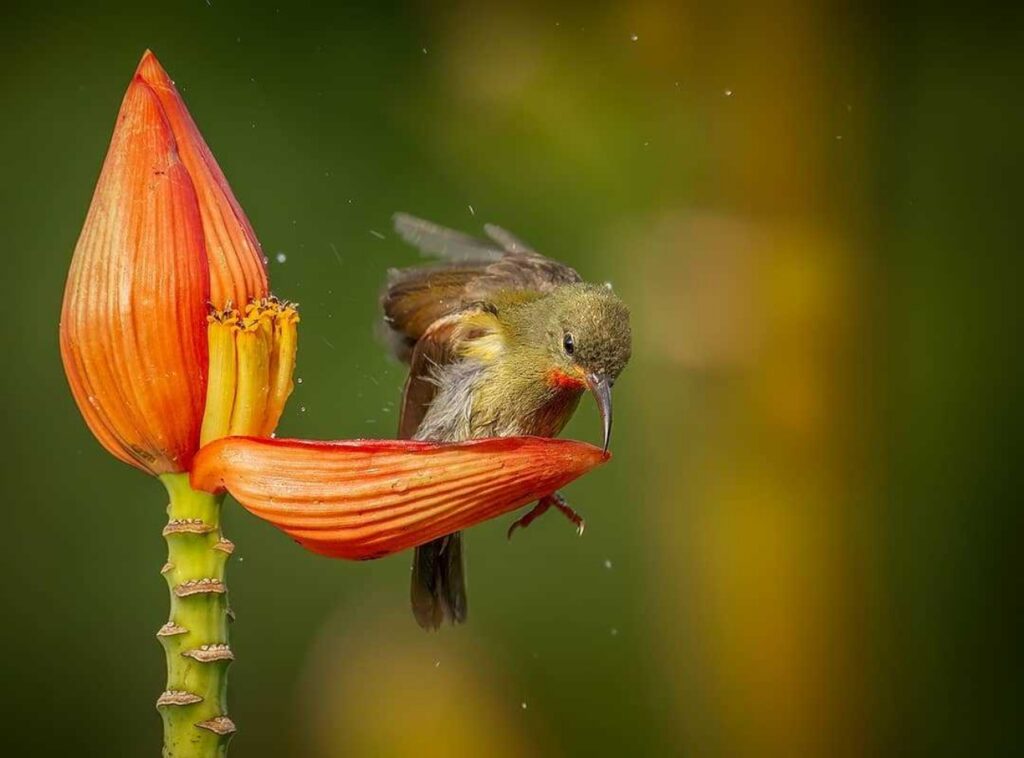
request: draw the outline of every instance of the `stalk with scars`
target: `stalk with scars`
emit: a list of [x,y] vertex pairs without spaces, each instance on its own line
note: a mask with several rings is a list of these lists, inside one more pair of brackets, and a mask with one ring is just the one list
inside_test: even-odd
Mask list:
[[[524,435],[555,437],[571,418],[585,389],[594,394],[603,420],[604,448],[607,452],[612,425],[611,387],[631,357],[629,310],[607,285],[586,284],[574,269],[541,255],[506,230],[487,224],[488,242],[403,214],[395,214],[395,229],[404,240],[442,261],[434,265],[391,271],[381,303],[396,355],[409,364],[399,423],[399,437],[442,442]],[[455,623],[466,621],[467,605],[461,532],[455,532],[416,548],[412,567],[411,604],[416,621],[425,629],[437,629],[446,618]],[[583,531],[584,520],[556,493],[542,498],[534,508],[510,527],[509,536],[554,506]]]

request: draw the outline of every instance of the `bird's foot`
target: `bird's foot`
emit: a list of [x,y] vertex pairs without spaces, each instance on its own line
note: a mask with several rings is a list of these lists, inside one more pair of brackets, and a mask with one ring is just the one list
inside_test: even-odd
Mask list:
[[553,506],[576,526],[577,534],[582,535],[585,528],[585,520],[574,510],[570,507],[561,495],[556,493],[540,499],[533,509],[512,524],[507,533],[507,538],[510,539],[517,528],[526,528],[537,518],[545,513]]
[[509,528],[507,532],[507,539],[511,539],[513,534],[517,528],[526,528],[537,518],[543,514],[550,508],[551,504],[548,498],[542,498],[529,512],[514,522]]
[[585,528],[585,519],[572,508],[568,504],[560,494],[556,493],[546,498],[551,500],[551,504],[556,508],[571,522],[575,525],[577,534],[581,536],[584,532]]

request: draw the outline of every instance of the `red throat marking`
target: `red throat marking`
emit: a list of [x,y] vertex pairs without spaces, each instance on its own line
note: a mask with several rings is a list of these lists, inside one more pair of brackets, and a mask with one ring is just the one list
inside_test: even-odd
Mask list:
[[566,373],[560,369],[555,368],[550,370],[547,376],[547,380],[550,386],[563,390],[579,390],[585,388],[585,383],[581,378]]

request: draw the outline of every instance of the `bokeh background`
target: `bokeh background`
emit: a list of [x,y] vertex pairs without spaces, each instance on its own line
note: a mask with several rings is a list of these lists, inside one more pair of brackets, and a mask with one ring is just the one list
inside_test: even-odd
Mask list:
[[[316,558],[230,503],[226,528],[239,547],[229,574],[234,609],[231,714],[241,727],[231,749],[236,756],[407,756],[1008,754],[1021,743],[1020,570],[1011,566],[1020,535],[1019,457],[1012,452],[1020,408],[1019,228],[1021,13],[967,6],[957,14],[852,3],[726,2],[303,4],[197,0],[174,3],[6,3],[0,14],[0,219],[4,233],[3,403],[2,704],[5,755],[155,755],[161,728],[152,704],[163,683],[163,655],[152,634],[166,618],[162,488],[107,456],[85,430],[65,385],[57,349],[57,321],[64,278],[125,86],[143,49],[152,47],[173,76],[265,245],[274,291],[302,304],[298,387],[278,432],[299,437],[391,437],[403,375],[375,340],[376,298],[386,268],[418,260],[390,233],[390,213],[401,209],[470,231],[498,222],[597,281],[609,280],[633,308],[635,358],[617,386],[614,462],[571,486],[567,494],[589,521],[582,539],[560,518],[547,516],[508,544],[505,519],[469,533],[471,624],[425,635],[407,611],[408,555],[358,565]],[[597,412],[585,401],[567,433],[596,441]]]

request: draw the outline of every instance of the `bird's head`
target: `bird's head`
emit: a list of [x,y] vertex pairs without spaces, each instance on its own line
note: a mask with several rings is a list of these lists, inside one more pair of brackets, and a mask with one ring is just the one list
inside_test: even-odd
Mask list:
[[604,449],[608,448],[612,423],[611,388],[631,356],[631,333],[628,308],[615,294],[609,285],[581,284],[561,286],[537,304],[539,317],[533,336],[544,340],[544,348],[549,364],[545,377],[549,385],[566,389],[590,389],[597,401],[604,425]]

